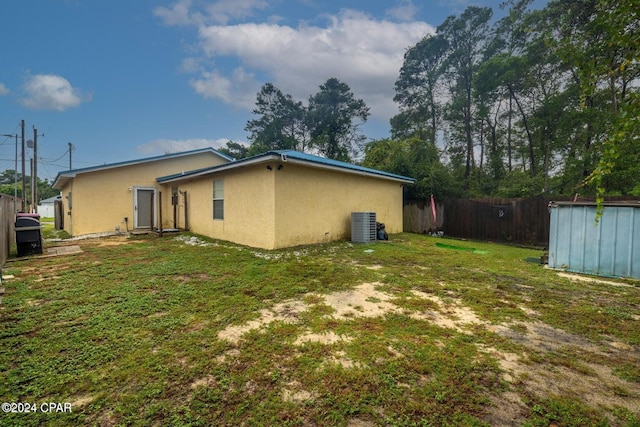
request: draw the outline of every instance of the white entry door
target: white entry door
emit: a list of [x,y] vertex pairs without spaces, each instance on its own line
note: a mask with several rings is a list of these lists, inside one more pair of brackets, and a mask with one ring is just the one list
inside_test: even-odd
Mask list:
[[155,189],[151,188],[136,188],[135,193],[134,207],[135,215],[135,219],[134,228],[151,228],[155,221],[155,211],[153,208],[153,200],[155,200]]

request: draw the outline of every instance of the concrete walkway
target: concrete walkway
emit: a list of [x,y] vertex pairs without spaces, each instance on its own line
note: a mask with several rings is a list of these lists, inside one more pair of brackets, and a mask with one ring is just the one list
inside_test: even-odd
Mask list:
[[83,252],[79,245],[71,245],[67,246],[61,246],[46,248],[45,249],[46,254],[42,255],[45,257],[56,256],[71,254],[79,253]]
[[23,261],[32,259],[45,258],[66,255],[74,254],[83,252],[79,245],[69,245],[67,246],[45,247],[43,254],[36,254],[19,257],[12,258],[8,258],[7,263],[19,261]]

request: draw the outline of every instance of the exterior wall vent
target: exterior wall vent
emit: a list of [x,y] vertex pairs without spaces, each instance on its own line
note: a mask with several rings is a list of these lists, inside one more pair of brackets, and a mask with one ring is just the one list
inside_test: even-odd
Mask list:
[[377,231],[376,226],[376,212],[351,212],[351,238],[352,242],[363,243],[376,241],[376,235]]

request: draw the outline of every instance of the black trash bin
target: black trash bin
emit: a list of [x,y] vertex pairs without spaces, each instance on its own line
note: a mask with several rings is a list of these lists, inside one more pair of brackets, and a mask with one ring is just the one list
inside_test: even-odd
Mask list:
[[40,216],[37,214],[18,213],[16,219],[15,225],[17,252],[17,256],[24,256],[32,254],[43,254],[41,233]]

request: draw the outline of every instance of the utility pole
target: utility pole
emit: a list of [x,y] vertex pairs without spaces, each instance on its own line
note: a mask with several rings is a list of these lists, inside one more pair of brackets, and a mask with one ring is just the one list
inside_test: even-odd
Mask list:
[[33,158],[33,178],[32,176],[33,184],[33,189],[32,197],[33,209],[34,213],[37,213],[38,198],[38,194],[37,161],[37,139],[38,135],[37,130],[34,126],[33,130],[34,134],[34,144],[33,151],[34,149]]
[[33,210],[33,202],[34,196],[33,198],[34,190],[33,171],[33,167],[34,163],[33,158],[30,158],[30,174],[31,178],[30,187],[30,196],[31,208],[29,213],[33,213],[32,208]]
[[22,152],[22,162],[21,160],[22,168],[22,176],[21,180],[22,188],[22,196],[21,211],[23,212],[25,211],[26,195],[26,191],[25,168],[25,124],[24,120],[21,120],[21,130]]
[[15,151],[14,172],[14,215],[16,212],[17,188],[17,184],[18,168],[17,164],[18,160],[18,135],[16,132],[15,137]]
[[69,150],[69,170],[72,170],[72,152],[74,147],[72,143],[70,142],[68,142]]

